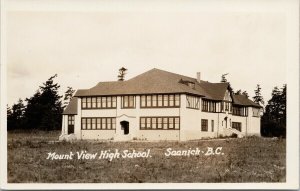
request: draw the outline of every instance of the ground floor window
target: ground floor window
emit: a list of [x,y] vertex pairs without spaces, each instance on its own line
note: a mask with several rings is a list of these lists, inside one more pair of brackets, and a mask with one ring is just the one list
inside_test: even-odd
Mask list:
[[232,128],[237,129],[239,131],[241,131],[242,124],[239,122],[232,122]]
[[208,120],[206,119],[202,119],[201,122],[201,131],[208,131]]
[[140,129],[143,130],[179,130],[180,128],[180,118],[178,117],[140,117]]
[[108,117],[98,117],[96,118],[82,118],[81,121],[81,129],[84,130],[112,130],[116,129],[116,118]]
[[210,131],[214,132],[214,120],[211,120],[211,128],[212,130]]

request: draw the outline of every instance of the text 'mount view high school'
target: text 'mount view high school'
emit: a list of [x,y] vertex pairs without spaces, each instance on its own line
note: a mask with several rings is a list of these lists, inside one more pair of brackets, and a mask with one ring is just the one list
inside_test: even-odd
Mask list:
[[260,114],[261,106],[253,102],[243,95],[235,95],[231,93],[229,83],[213,83],[201,80],[199,71],[196,78],[189,77],[157,69],[152,69],[133,78],[125,81],[99,82],[97,85],[89,89],[83,89],[77,90],[71,101],[63,113],[62,133],[59,139],[67,139],[71,137],[78,139],[111,140],[117,141],[132,140],[177,140],[182,141],[225,136],[229,136],[235,134],[239,137],[255,135],[260,136]]

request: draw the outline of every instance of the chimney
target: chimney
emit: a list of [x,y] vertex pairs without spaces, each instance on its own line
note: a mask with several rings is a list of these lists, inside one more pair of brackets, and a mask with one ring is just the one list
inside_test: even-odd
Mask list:
[[200,83],[201,77],[201,72],[197,72],[197,82]]

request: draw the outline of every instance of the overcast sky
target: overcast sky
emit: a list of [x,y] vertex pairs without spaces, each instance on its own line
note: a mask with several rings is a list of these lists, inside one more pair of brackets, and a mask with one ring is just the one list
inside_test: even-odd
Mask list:
[[61,85],[61,95],[69,85],[75,89],[91,88],[100,81],[112,81],[117,80],[118,69],[123,66],[128,69],[126,80],[153,68],[157,68],[193,77],[200,71],[202,80],[213,82],[219,82],[223,73],[230,73],[227,77],[235,90],[241,89],[247,91],[252,98],[256,84],[261,84],[263,95],[266,101],[270,99],[270,95],[274,86],[282,86],[286,81],[286,18],[284,13],[272,12],[192,12],[184,11],[178,12],[161,11],[155,12],[131,11],[63,12],[46,12],[18,11],[7,14],[7,55],[8,105],[15,103],[19,98],[24,99],[33,95],[40,85],[53,75],[58,74],[56,81]]

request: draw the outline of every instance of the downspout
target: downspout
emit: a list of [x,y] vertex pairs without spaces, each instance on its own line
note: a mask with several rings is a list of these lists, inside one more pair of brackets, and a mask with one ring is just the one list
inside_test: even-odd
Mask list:
[[247,111],[248,116],[246,116],[246,130],[245,137],[247,137],[248,131],[248,122],[249,112],[249,108],[247,106],[248,113]]
[[221,113],[218,113],[218,120],[217,133],[217,138],[219,135],[219,114]]

